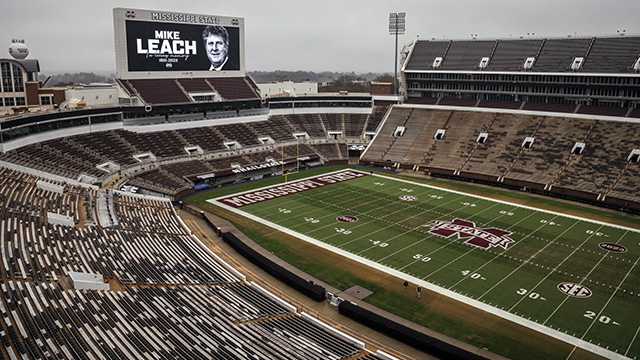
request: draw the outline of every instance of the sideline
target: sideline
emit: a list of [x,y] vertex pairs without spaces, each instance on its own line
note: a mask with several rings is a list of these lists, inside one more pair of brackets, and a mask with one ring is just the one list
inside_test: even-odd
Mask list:
[[[368,266],[375,269],[389,274],[466,304],[552,337],[609,359],[630,359],[623,355],[565,333],[548,327],[533,321],[471,298],[451,290],[444,288],[365,258],[351,253],[347,251],[285,227],[284,227],[218,201],[230,195],[226,195],[207,200],[207,202],[224,209],[312,244]],[[532,207],[501,200],[494,199],[464,192],[387,176],[374,173],[369,173],[359,170],[348,168],[326,173],[327,175],[345,171],[355,171],[386,179],[434,189],[446,192],[469,196],[475,198],[554,215],[635,232],[640,234],[640,230],[585,218]],[[238,193],[236,195],[253,192],[287,183],[280,183]],[[315,175],[310,177],[293,180],[300,181],[319,176]]]

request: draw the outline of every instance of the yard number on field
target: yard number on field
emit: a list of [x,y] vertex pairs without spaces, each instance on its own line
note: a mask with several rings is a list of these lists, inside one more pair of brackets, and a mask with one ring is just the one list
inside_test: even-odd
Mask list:
[[413,259],[417,260],[415,261],[427,262],[431,261],[431,258],[425,255],[421,254],[417,254],[413,256]]
[[309,223],[316,224],[320,222],[321,221],[317,219],[312,217],[305,217],[304,220]]
[[336,232],[341,234],[348,235],[352,233],[352,231],[347,229],[341,228],[335,228],[335,230]]
[[288,209],[284,208],[278,208],[278,211],[281,213],[286,214],[290,214],[292,211]]
[[617,325],[615,326],[621,325],[617,322],[612,320],[609,316],[605,315],[600,315],[602,316],[597,317],[597,313],[589,310],[587,310],[584,315],[584,317],[588,318],[593,320],[597,318],[598,321],[603,324],[608,324]]
[[586,234],[591,235],[598,237],[609,237],[608,235],[601,232],[599,232],[592,230],[585,230]]
[[479,273],[470,273],[472,272],[468,270],[464,270],[460,272],[463,276],[467,276],[472,279],[477,280],[477,279],[486,280],[486,278]]
[[383,242],[376,240],[369,239],[370,242],[373,246],[377,246],[383,248],[388,246],[389,244],[385,242]]
[[535,292],[529,292],[529,290],[522,288],[521,288],[516,291],[516,292],[519,296],[520,295],[524,296],[528,294],[528,296],[527,297],[534,300],[539,300],[546,301],[546,298],[542,297],[539,293]]
[[545,219],[541,219],[543,220],[540,220],[540,223],[551,226],[559,226],[561,225],[553,221]]

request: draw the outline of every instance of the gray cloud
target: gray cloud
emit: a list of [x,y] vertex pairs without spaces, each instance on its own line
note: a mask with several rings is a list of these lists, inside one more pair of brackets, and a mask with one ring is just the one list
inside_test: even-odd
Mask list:
[[314,1],[304,0],[254,1],[240,0],[223,2],[194,0],[181,2],[140,0],[136,1],[38,0],[2,0],[0,7],[0,46],[7,48],[12,37],[25,38],[33,58],[39,58],[43,72],[76,71],[114,71],[112,7],[126,7],[169,10],[179,12],[240,16],[246,18],[246,63],[249,70],[271,70],[278,69],[295,70],[377,72],[393,71],[393,38],[386,32],[388,11],[406,11],[408,34],[401,37],[401,44],[410,42],[418,36],[423,39],[438,38],[468,38],[473,32],[487,38],[517,36],[532,32],[539,36],[564,36],[575,33],[586,36],[615,34],[617,29],[624,28],[631,34],[640,34],[640,24],[637,20],[640,12],[640,0],[538,0],[532,1],[498,0],[489,1],[469,0],[448,1],[416,0],[397,1],[335,0]]

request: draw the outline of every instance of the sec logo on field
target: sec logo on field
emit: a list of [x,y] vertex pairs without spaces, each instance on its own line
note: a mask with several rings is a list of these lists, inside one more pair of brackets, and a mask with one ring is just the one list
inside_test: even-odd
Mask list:
[[568,282],[564,282],[557,285],[558,290],[566,294],[566,295],[578,298],[587,298],[592,295],[592,291],[586,287],[581,285]]

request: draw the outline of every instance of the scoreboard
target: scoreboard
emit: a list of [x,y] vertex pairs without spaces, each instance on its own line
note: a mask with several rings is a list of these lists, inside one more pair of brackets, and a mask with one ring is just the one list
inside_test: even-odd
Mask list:
[[117,78],[123,79],[201,77],[230,77],[245,76],[244,48],[244,18],[209,15],[202,15],[151,10],[116,8],[113,11]]

